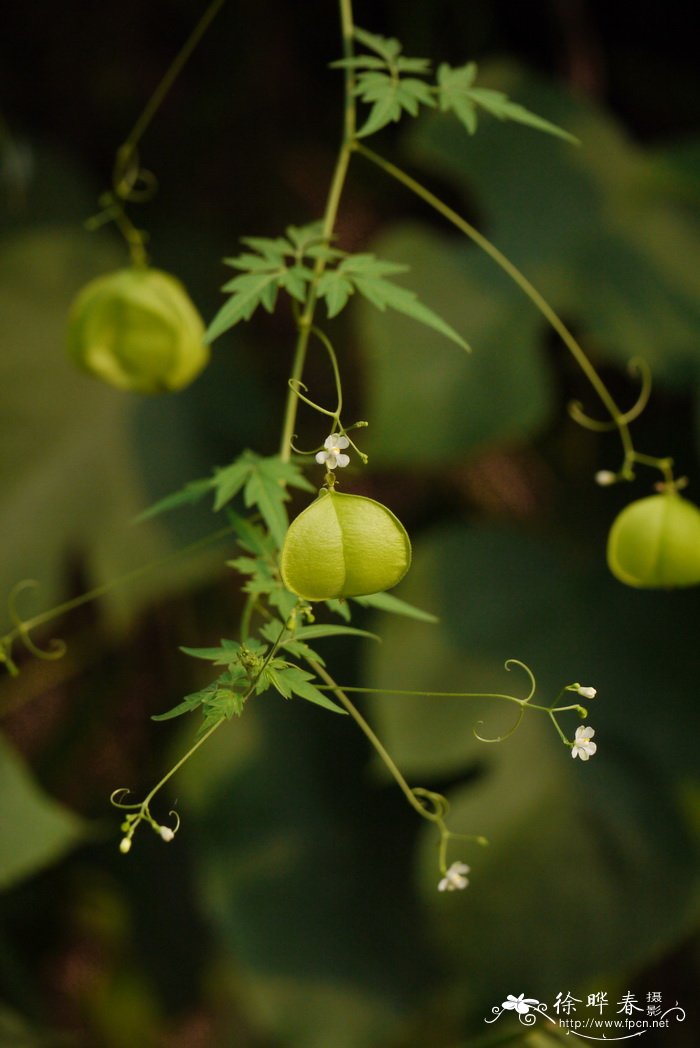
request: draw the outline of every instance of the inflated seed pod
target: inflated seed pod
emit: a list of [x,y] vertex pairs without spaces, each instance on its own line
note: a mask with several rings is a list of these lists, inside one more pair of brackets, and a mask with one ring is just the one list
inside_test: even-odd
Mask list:
[[68,347],[71,357],[83,369],[117,388],[142,393],[157,393],[181,389],[189,384],[207,364],[210,350],[204,343],[204,323],[183,286],[174,276],[156,269],[135,267],[122,269],[95,279],[85,286],[73,302],[69,316]]
[[281,573],[285,586],[292,592],[310,601],[364,595],[391,589],[403,578],[411,563],[411,547],[408,535],[400,521],[383,505],[366,497],[323,490],[315,502],[305,509],[290,525],[281,554]]
[[674,492],[664,492],[633,502],[622,511],[613,523],[608,540],[607,555],[609,568],[619,580],[628,585],[641,588],[667,588],[700,584],[700,509]]

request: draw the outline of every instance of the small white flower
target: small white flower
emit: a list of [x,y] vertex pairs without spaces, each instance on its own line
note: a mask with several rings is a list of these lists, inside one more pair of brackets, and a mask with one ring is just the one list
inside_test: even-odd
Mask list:
[[502,1002],[501,1007],[506,1010],[514,1010],[520,1014],[527,1014],[532,1006],[536,1006],[540,1003],[537,999],[525,998],[524,994],[520,994],[517,998],[509,993],[506,1001]]
[[594,687],[586,686],[580,686],[580,684],[577,688],[577,693],[584,697],[584,698],[591,699],[595,698],[597,691]]
[[471,871],[469,866],[460,861],[456,861],[450,866],[445,875],[438,884],[438,891],[452,891],[466,888],[469,882],[465,875]]
[[120,841],[119,849],[122,854],[127,854],[130,850],[132,845],[132,841],[129,837],[125,837]]
[[601,486],[609,486],[615,483],[616,479],[617,479],[615,474],[608,470],[601,470],[596,473],[594,478],[596,483]]
[[346,436],[339,434],[331,434],[324,442],[325,451],[318,452],[315,457],[317,462],[332,470],[338,467],[346,467],[350,461],[349,455],[342,453],[342,449],[349,447],[349,441]]
[[578,757],[583,761],[587,761],[589,757],[595,754],[597,749],[597,744],[591,741],[595,731],[592,727],[579,726],[576,730],[572,751],[572,758]]
[[161,837],[164,841],[169,842],[173,840],[175,835],[173,830],[166,826],[161,826],[159,829],[159,833]]

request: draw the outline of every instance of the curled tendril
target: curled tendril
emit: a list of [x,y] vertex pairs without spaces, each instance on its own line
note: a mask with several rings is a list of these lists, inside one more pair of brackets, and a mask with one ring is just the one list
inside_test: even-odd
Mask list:
[[300,380],[291,378],[287,381],[290,389],[299,399],[318,412],[333,419],[337,419],[337,412],[327,409],[323,407],[304,395],[301,390],[307,391],[308,387]]
[[525,710],[525,702],[520,708],[515,722],[507,733],[491,738],[480,735],[477,729],[485,722],[479,720],[472,730],[474,735],[480,742],[489,743],[496,743],[504,741],[513,735],[519,726],[523,718]]
[[517,700],[525,704],[529,703],[534,696],[536,691],[536,680],[533,673],[529,667],[519,660],[512,658],[507,660],[504,664],[506,670],[510,671],[512,665],[518,666],[520,668],[526,673],[530,681],[531,686],[530,691],[525,699],[521,700]]
[[124,799],[131,793],[131,789],[124,787],[120,787],[112,792],[110,796],[110,803],[115,807],[124,810],[133,810],[141,807],[140,803],[135,803],[127,804],[123,803]]
[[425,816],[430,819],[441,822],[445,819],[449,811],[449,803],[443,795],[434,792],[421,787],[416,787],[411,790],[412,794],[418,801],[422,809]]
[[641,388],[637,399],[631,408],[626,412],[617,416],[610,421],[603,421],[592,419],[584,412],[582,403],[576,400],[569,403],[568,410],[570,417],[581,426],[595,432],[607,432],[627,425],[640,416],[648,403],[652,387],[652,375],[649,367],[645,360],[635,357],[628,362],[628,370],[631,376],[640,376]]
[[26,579],[17,583],[10,592],[7,603],[8,614],[14,626],[18,637],[30,654],[42,660],[49,661],[62,658],[67,649],[65,642],[57,638],[52,638],[49,643],[49,649],[45,650],[38,647],[29,634],[30,623],[22,619],[16,608],[16,602],[21,592],[30,589],[35,589],[40,586],[36,580]]
[[133,145],[123,145],[117,152],[112,178],[114,195],[120,200],[127,202],[146,202],[154,196],[158,188],[158,181],[156,177],[151,171],[141,168],[139,161],[138,152]]
[[482,736],[477,730],[484,722],[480,720],[472,729],[474,736],[480,741],[486,743],[497,743],[505,740],[512,736],[519,726],[525,713],[525,709],[535,695],[536,689],[536,679],[530,668],[518,659],[507,659],[504,664],[506,671],[510,672],[512,667],[516,666],[523,670],[529,679],[530,683],[530,689],[526,697],[522,699],[512,697],[520,706],[516,720],[512,727],[504,734],[493,738]]

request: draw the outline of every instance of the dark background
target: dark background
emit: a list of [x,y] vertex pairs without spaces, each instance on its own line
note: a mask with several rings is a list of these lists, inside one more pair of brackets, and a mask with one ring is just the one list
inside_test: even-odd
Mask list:
[[[627,592],[604,571],[605,535],[615,512],[656,478],[642,473],[633,490],[600,491],[590,483],[596,468],[617,468],[615,438],[579,430],[565,415],[571,396],[591,403],[585,383],[552,336],[502,290],[502,280],[401,190],[357,162],[340,211],[341,246],[411,262],[420,295],[463,323],[483,386],[426,413],[452,419],[453,442],[429,425],[411,434],[387,384],[384,345],[398,346],[393,385],[421,393],[410,328],[364,310],[337,323],[350,413],[376,425],[370,469],[347,482],[389,504],[411,530],[416,572],[399,594],[440,614],[438,630],[391,620],[381,654],[329,644],[327,659],[346,683],[503,691],[503,659],[534,661],[545,689],[576,679],[599,687],[597,759],[580,769],[539,729],[483,754],[471,741],[472,710],[416,708],[366,704],[413,780],[450,794],[459,826],[495,840],[487,859],[472,849],[466,859],[477,873],[465,898],[436,900],[433,844],[348,726],[310,710],[267,700],[189,767],[162,805],[177,804],[186,825],[169,847],[143,834],[127,859],[117,854],[118,823],[106,799],[122,783],[141,796],[185,747],[194,727],[149,721],[204,680],[177,648],[235,636],[239,579],[221,567],[231,548],[172,567],[51,625],[70,646],[66,660],[42,663],[18,652],[21,673],[0,692],[5,734],[41,789],[89,822],[43,850],[0,897],[0,1044],[38,1045],[276,1048],[453,1048],[480,1043],[484,1016],[510,992],[553,1001],[555,994],[660,990],[689,1011],[685,1024],[646,1044],[691,1045],[699,1025],[691,1007],[697,984],[697,593]],[[292,342],[291,318],[282,310],[219,340],[210,369],[185,393],[160,400],[121,395],[73,374],[62,354],[62,317],[82,282],[127,260],[115,230],[83,232],[111,175],[114,153],[203,9],[196,2],[28,3],[4,10],[0,54],[2,303],[3,586],[30,575],[43,583],[30,615],[213,530],[207,511],[192,510],[133,538],[127,523],[141,507],[251,447],[267,455],[276,450]],[[559,143],[485,121],[470,171],[454,176],[465,133],[437,122],[387,129],[376,141],[490,233],[551,294],[624,404],[637,392],[623,365],[638,349],[627,333],[653,340],[654,398],[634,432],[642,449],[674,456],[697,502],[698,187],[700,96],[696,45],[685,4],[515,3],[389,0],[354,5],[358,25],[403,40],[406,52],[454,63],[476,59],[494,84],[505,69],[511,94],[590,140],[599,149],[562,162]],[[149,231],[152,263],[182,278],[206,320],[219,308],[228,258],[244,234],[273,235],[321,215],[340,131],[341,81],[327,66],[339,53],[336,7],[322,2],[227,2],[143,138],[140,160],[158,177],[158,195],[130,213]],[[524,373],[477,311],[485,300],[510,317],[532,368]],[[315,390],[329,393],[323,367],[311,364]],[[512,1026],[513,1043],[543,1043]],[[604,203],[587,212],[592,185]],[[303,446],[318,442],[307,418]]]

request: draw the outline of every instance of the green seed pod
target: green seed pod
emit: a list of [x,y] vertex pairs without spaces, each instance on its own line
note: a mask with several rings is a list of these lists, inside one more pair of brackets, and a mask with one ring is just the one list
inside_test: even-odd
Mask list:
[[607,555],[609,568],[619,580],[628,585],[641,588],[665,588],[700,584],[700,509],[674,492],[665,492],[633,502],[622,511],[613,523],[608,540]]
[[85,286],[74,301],[69,316],[68,345],[69,354],[78,366],[117,388],[142,393],[158,393],[180,389],[188,385],[203,369],[209,358],[209,349],[204,343],[204,324],[182,284],[174,277],[162,271],[149,268],[128,268],[97,278]]
[[305,509],[290,525],[281,554],[281,572],[285,587],[307,600],[316,600],[365,595],[392,588],[403,578],[411,563],[411,547],[408,535],[400,521],[384,505],[365,497],[324,490],[315,502]]

